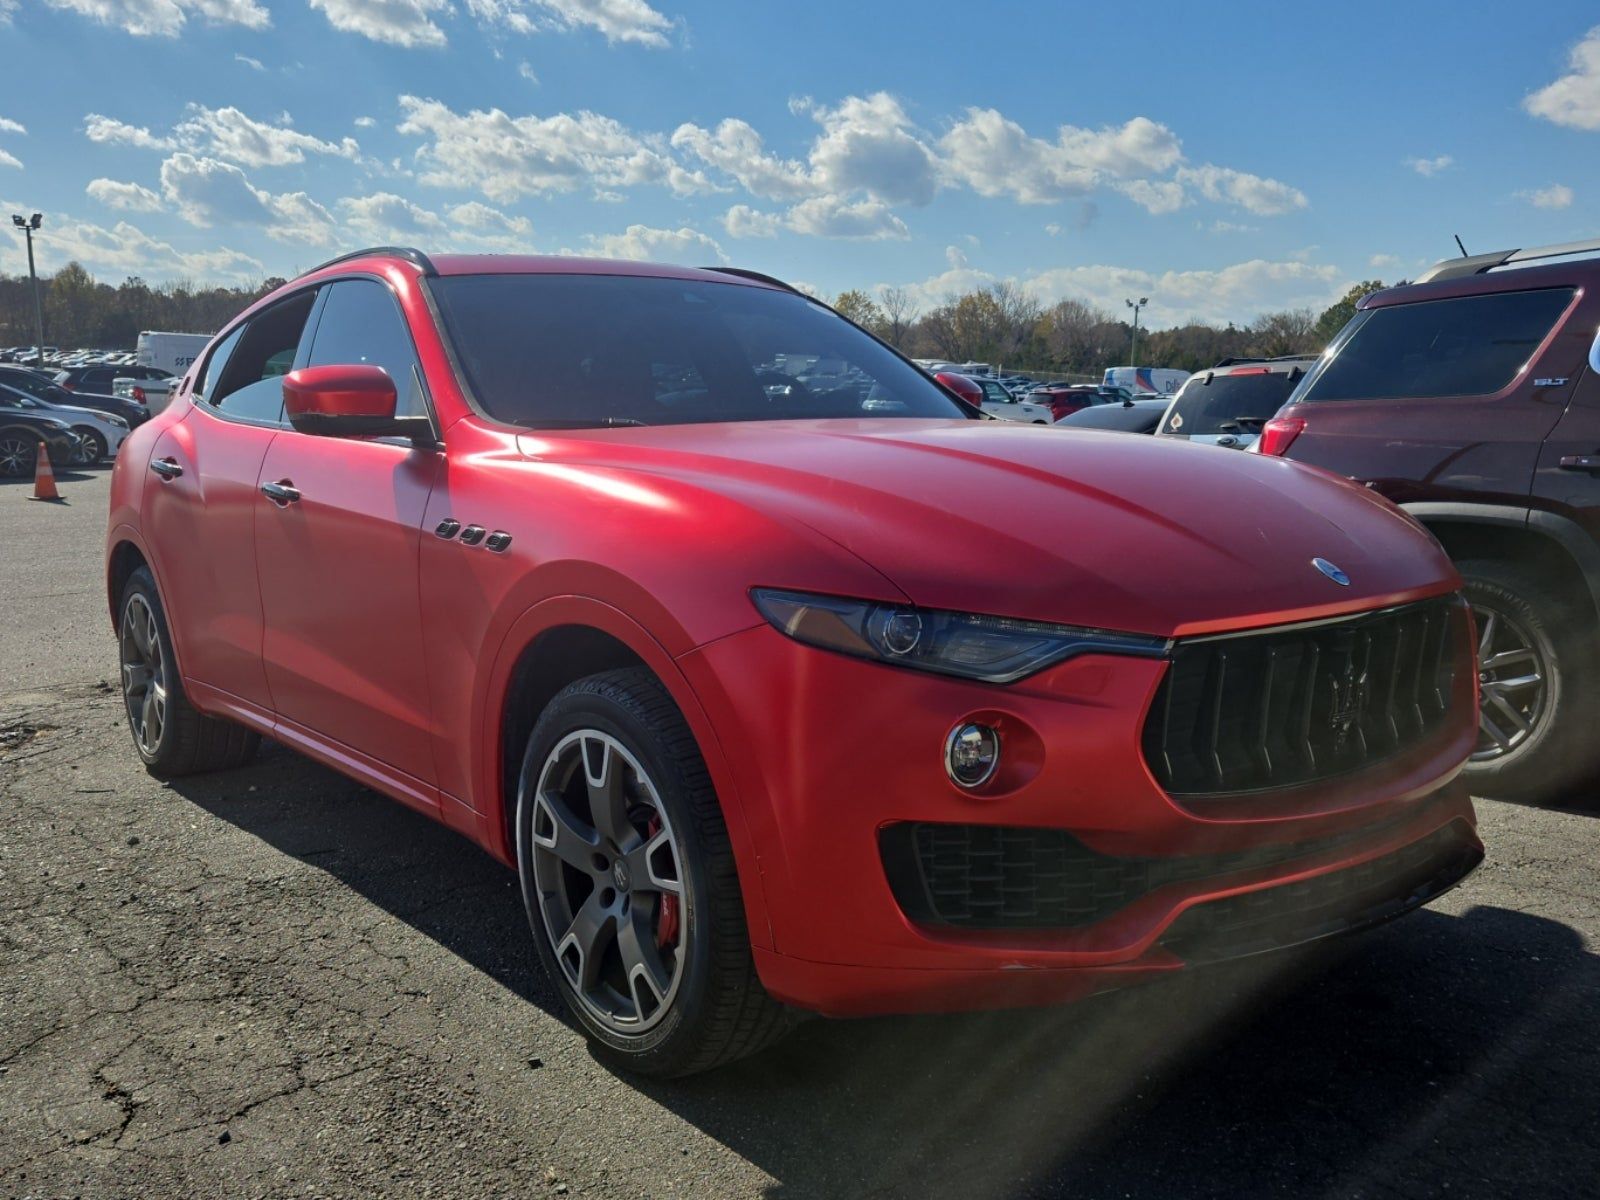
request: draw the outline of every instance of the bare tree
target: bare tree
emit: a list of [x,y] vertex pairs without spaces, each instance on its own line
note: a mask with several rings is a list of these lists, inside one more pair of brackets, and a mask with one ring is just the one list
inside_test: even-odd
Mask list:
[[902,348],[908,334],[919,317],[919,310],[905,288],[896,286],[880,289],[880,307],[884,321],[884,334],[887,340],[897,348]]

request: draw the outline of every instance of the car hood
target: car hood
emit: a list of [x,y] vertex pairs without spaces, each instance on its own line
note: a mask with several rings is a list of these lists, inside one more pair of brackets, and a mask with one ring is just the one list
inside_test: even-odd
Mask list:
[[[991,421],[880,420],[752,423],[626,428],[578,442],[524,435],[525,454],[671,477],[763,510],[779,520],[801,522],[865,561],[917,605],[1173,636],[1333,615],[1450,590],[1460,582],[1442,551],[1417,523],[1377,495],[1323,472],[1281,459],[1160,439]],[[1312,564],[1320,557],[1350,577],[1343,587]]]

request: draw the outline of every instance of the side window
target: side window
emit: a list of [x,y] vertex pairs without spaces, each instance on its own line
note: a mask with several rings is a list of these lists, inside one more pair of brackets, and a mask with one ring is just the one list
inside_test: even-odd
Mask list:
[[260,422],[282,422],[282,379],[293,367],[304,328],[316,295],[309,289],[256,315],[245,324],[231,347],[225,343],[208,366],[205,399],[227,415]]
[[397,397],[396,416],[426,417],[428,411],[420,389],[416,357],[410,335],[396,301],[386,286],[373,280],[343,280],[332,285],[316,326],[308,366],[369,364],[383,368],[394,382]]
[[194,385],[194,396],[210,403],[216,381],[220,378],[223,370],[244,329],[241,325],[220,342],[197,374]]
[[1572,299],[1572,290],[1563,288],[1418,302],[1368,310],[1332,360],[1309,380],[1297,401],[1417,398],[1492,394],[1507,386],[1534,353]]

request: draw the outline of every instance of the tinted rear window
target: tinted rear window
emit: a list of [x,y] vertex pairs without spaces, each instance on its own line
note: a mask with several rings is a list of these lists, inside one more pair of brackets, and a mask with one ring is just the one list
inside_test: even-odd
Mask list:
[[1161,418],[1167,407],[1164,401],[1149,404],[1139,403],[1130,406],[1119,403],[1096,405],[1067,415],[1058,424],[1065,427],[1133,432],[1151,432]]
[[1300,377],[1292,372],[1278,371],[1261,374],[1214,375],[1208,385],[1205,373],[1194,376],[1182,388],[1163,423],[1160,433],[1184,436],[1249,433],[1259,432],[1259,424],[1273,417],[1289,397]]
[[1491,394],[1507,386],[1534,353],[1572,299],[1573,290],[1563,288],[1437,300],[1364,310],[1346,331],[1334,356],[1308,379],[1296,401],[1415,398]]

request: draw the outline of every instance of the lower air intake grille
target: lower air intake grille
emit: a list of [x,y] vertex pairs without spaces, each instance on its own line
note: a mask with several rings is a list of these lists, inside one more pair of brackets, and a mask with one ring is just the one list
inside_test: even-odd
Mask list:
[[1457,702],[1458,673],[1470,670],[1465,604],[1453,596],[1314,624],[1178,642],[1172,650],[1171,665],[1152,706],[1143,735],[1144,754],[1157,780],[1170,795],[1189,797],[1222,796],[1305,785],[1364,768],[1423,744],[1445,725]]
[[1064,830],[955,824],[907,823],[889,826],[881,833],[881,848],[891,886],[903,911],[918,922],[978,929],[1067,929],[1095,923],[1161,886],[1223,876],[1309,856],[1379,833],[1389,822],[1324,839],[1217,854],[1162,858],[1115,857],[1096,853]]

